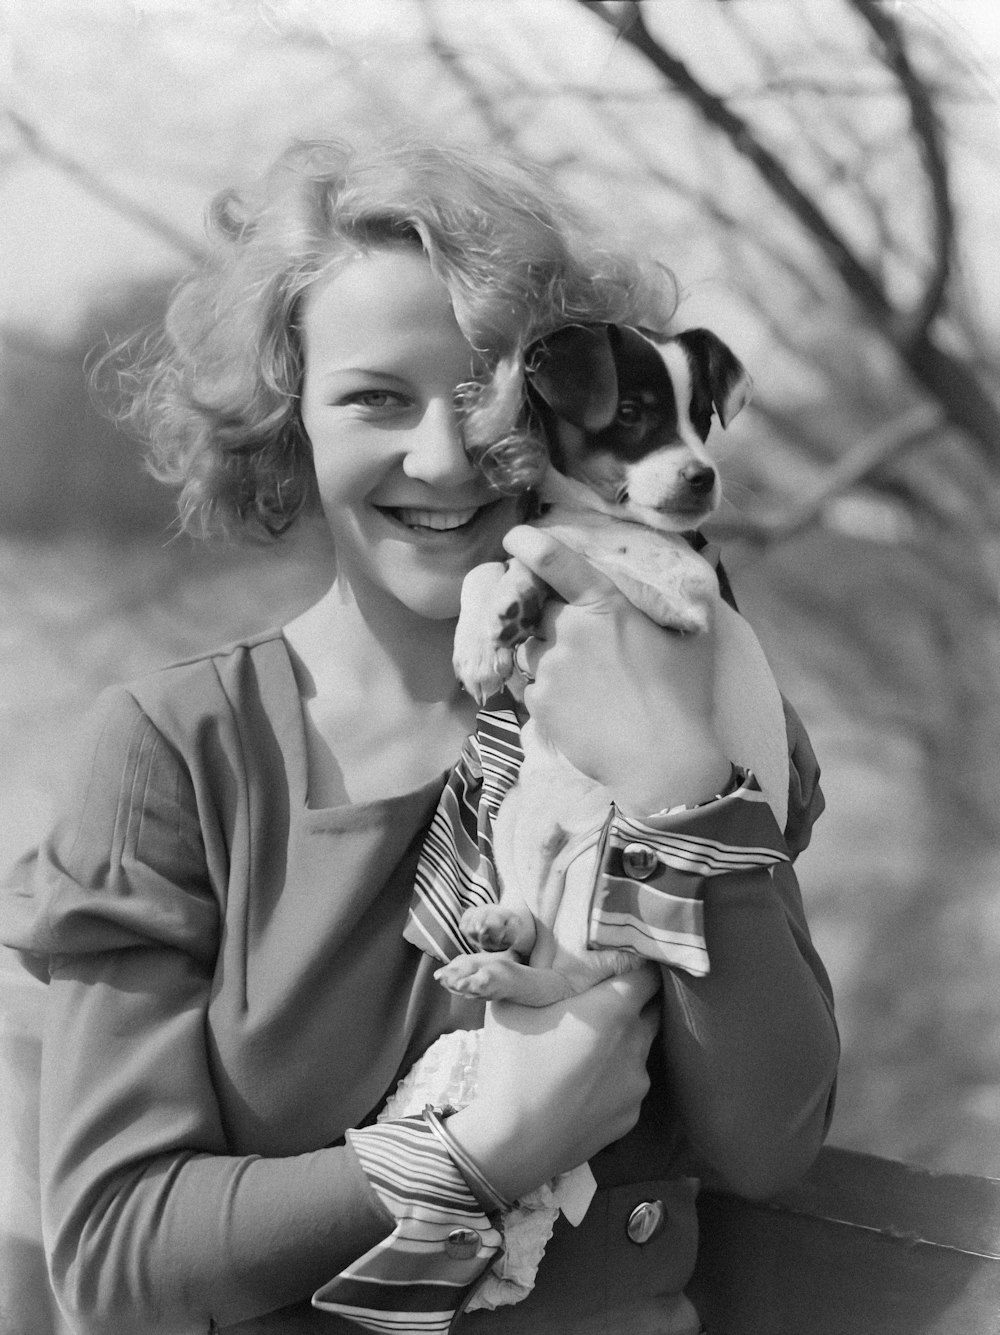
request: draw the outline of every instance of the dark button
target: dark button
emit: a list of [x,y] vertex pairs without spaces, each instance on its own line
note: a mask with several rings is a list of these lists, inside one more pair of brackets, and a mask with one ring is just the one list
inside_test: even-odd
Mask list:
[[664,1224],[666,1212],[662,1201],[658,1199],[640,1203],[630,1213],[626,1228],[629,1240],[640,1246],[648,1243],[660,1232]]
[[648,846],[640,843],[630,843],[625,846],[622,855],[623,865],[625,872],[631,879],[640,880],[645,880],[652,876],[659,866],[658,858],[654,850]]
[[476,1256],[480,1248],[480,1235],[475,1230],[467,1228],[457,1228],[450,1231],[445,1242],[445,1251],[450,1258],[458,1260],[467,1260]]

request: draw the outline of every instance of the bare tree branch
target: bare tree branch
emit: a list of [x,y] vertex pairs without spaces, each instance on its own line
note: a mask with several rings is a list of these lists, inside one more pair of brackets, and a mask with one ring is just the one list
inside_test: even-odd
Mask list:
[[435,9],[434,0],[420,0],[427,32],[427,43],[430,51],[464,92],[495,143],[510,146],[516,138],[514,130],[497,112],[494,102],[485,92],[480,82],[468,69],[457,49],[444,39]]
[[[771,100],[776,96],[793,96],[803,93],[826,99],[849,100],[856,102],[862,99],[883,100],[895,88],[891,82],[877,83],[872,81],[824,80],[790,76],[766,78],[753,85],[733,86],[730,96],[734,103],[745,103]],[[585,100],[633,105],[650,105],[663,97],[660,91],[631,91],[619,88],[607,90],[596,88],[589,84],[564,81],[555,86],[548,82],[534,82],[522,77],[517,86],[518,93],[535,100],[556,100],[571,95]],[[985,91],[943,88],[936,92],[938,103],[953,102],[962,106],[993,106],[996,100]]]
[[839,460],[825,471],[821,486],[801,504],[782,516],[765,520],[748,518],[734,524],[713,525],[713,533],[721,537],[738,538],[765,545],[788,539],[811,526],[820,516],[830,501],[854,487],[898,457],[939,438],[946,425],[943,413],[921,406],[883,430],[859,442]]
[[942,306],[950,274],[955,240],[955,221],[950,192],[947,158],[944,149],[940,124],[927,83],[913,70],[898,23],[871,0],[847,0],[870,26],[881,44],[884,63],[890,68],[909,103],[913,130],[919,145],[930,190],[934,220],[934,261],[923,295],[912,316],[912,329],[902,337],[919,338],[924,334]]
[[828,259],[871,317],[881,324],[887,324],[893,318],[893,307],[886,292],[821,210],[791,177],[781,162],[760,142],[747,121],[732,111],[726,101],[703,86],[682,61],[664,49],[653,37],[645,23],[638,0],[627,0],[619,12],[589,0],[575,0],[588,11],[595,14],[638,51],[691,102],[707,122],[723,132],[737,153],[749,160],[768,185],[822,248]]
[[[749,123],[732,111],[724,99],[706,89],[679,59],[660,46],[646,27],[641,10],[641,0],[628,0],[613,9],[601,0],[575,0],[578,5],[597,16],[650,61],[670,84],[682,91],[707,122],[723,132],[736,152],[751,162],[765,183],[822,248],[834,270],[910,371],[916,382],[944,408],[950,420],[968,434],[994,468],[1000,457],[1000,408],[962,359],[942,348],[934,339],[926,319],[914,321],[912,313],[902,314],[894,307],[878,278],[862,263],[819,208],[792,179],[781,162],[758,141]],[[936,288],[948,275],[939,273],[926,292],[920,311],[935,310],[943,297]],[[873,0],[851,0],[851,4],[871,4]]]
[[92,196],[135,224],[154,234],[195,263],[204,257],[204,251],[201,246],[155,211],[137,202],[102,179],[93,170],[50,143],[35,126],[11,109],[6,109],[6,115],[19,132],[32,153],[72,179]]

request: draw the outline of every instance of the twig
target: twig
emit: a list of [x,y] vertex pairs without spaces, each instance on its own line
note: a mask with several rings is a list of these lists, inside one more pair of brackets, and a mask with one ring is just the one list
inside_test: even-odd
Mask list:
[[947,276],[939,258],[938,267],[916,316],[896,310],[879,278],[855,254],[814,201],[794,182],[781,162],[757,139],[750,124],[731,110],[726,100],[705,88],[679,60],[658,44],[644,24],[640,0],[627,0],[613,8],[598,0],[576,0],[577,4],[605,22],[623,40],[627,40],[671,84],[684,93],[706,121],[721,131],[737,153],[749,160],[765,183],[821,248],[835,272],[908,369],[914,380],[944,408],[950,420],[964,431],[994,468],[1000,455],[1000,412],[990,393],[959,358],[936,342],[926,313],[936,311]]
[[156,212],[132,199],[99,177],[92,169],[50,143],[34,125],[12,110],[6,109],[6,115],[22,136],[30,151],[71,178],[91,195],[110,207],[116,212],[152,232],[191,260],[197,262],[205,256],[202,247]]
[[808,528],[818,519],[829,502],[858,484],[892,460],[939,437],[947,423],[943,413],[920,406],[884,429],[859,442],[824,473],[821,485],[807,500],[780,516],[769,519],[748,518],[737,523],[713,525],[713,535],[746,540],[764,545],[786,540]]
[[511,145],[516,137],[514,130],[498,115],[492,99],[487,95],[478,79],[471,74],[458,50],[444,39],[440,29],[432,0],[421,0],[427,32],[427,43],[434,56],[462,89],[485,126],[494,143],[507,146]]
[[706,89],[681,60],[671,54],[656,41],[646,26],[638,0],[627,0],[620,10],[612,10],[588,0],[575,0],[587,11],[596,15],[639,52],[671,83],[689,99],[706,121],[724,134],[738,154],[749,160],[769,187],[804,226],[824,252],[845,283],[880,326],[891,323],[894,309],[885,290],[816,204],[789,175],[784,166],[758,139],[748,122],[734,112],[724,99]]
[[876,33],[883,52],[883,63],[892,71],[910,106],[913,131],[919,145],[930,190],[934,219],[934,261],[922,298],[913,311],[911,329],[900,331],[904,341],[921,337],[940,310],[950,275],[955,235],[955,221],[949,186],[948,166],[942,141],[941,129],[932,97],[925,82],[916,74],[910,61],[899,24],[882,8],[868,0],[847,0]]

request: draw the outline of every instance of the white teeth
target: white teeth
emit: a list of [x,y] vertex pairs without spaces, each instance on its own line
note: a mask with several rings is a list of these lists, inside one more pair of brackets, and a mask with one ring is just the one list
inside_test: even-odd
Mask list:
[[427,528],[438,531],[445,531],[461,527],[470,521],[478,512],[478,506],[470,509],[457,512],[449,512],[402,508],[395,509],[393,513],[399,521],[411,528]]

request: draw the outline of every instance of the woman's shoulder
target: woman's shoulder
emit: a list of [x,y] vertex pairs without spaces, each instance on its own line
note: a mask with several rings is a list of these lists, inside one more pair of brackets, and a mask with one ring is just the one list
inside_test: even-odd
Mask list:
[[113,766],[148,747],[165,745],[189,773],[207,776],[238,772],[264,764],[276,745],[291,745],[301,729],[301,702],[287,646],[280,629],[251,635],[189,656],[102,690],[77,730],[75,752],[85,765],[98,751]]
[[276,650],[287,659],[284,635],[282,629],[274,628],[247,635],[177,658],[137,676],[123,683],[125,689],[132,691],[165,692],[185,686],[200,679],[224,678],[242,664],[251,663],[255,668],[266,667]]
[[266,701],[275,694],[285,694],[294,680],[286,643],[280,628],[245,636],[189,655],[107,688],[102,692],[101,703],[105,709],[127,708],[130,700],[153,720],[192,720],[225,708],[239,707],[244,700]]

